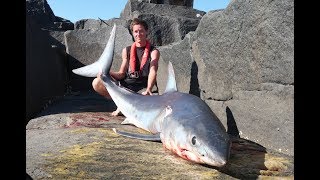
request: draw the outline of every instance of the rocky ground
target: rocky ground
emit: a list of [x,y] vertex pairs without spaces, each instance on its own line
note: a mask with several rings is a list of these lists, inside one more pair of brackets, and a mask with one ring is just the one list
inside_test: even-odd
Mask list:
[[193,163],[176,156],[164,148],[160,142],[152,142],[126,138],[115,134],[112,130],[113,127],[124,130],[134,132],[147,133],[142,130],[130,125],[121,125],[120,123],[124,120],[124,116],[113,117],[109,114],[116,108],[113,103],[92,92],[80,92],[67,95],[60,100],[53,103],[46,108],[35,118],[29,121],[26,128],[26,172],[34,179],[294,179],[294,162],[293,157],[282,154],[271,152],[260,145],[245,139],[239,138],[233,138],[230,159],[227,165],[222,168],[217,168]]

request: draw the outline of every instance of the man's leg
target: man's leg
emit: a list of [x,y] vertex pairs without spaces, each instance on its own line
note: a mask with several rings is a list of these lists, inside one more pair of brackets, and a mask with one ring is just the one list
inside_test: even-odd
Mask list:
[[95,78],[92,82],[92,86],[95,91],[102,96],[108,99],[111,99],[111,96],[109,94],[102,81],[100,78]]
[[118,107],[117,108],[117,109],[110,114],[113,116],[118,116],[123,115]]
[[[102,80],[99,78],[95,78],[92,83],[92,86],[95,91],[102,96],[108,99],[111,99],[111,97],[103,84]],[[119,109],[118,107],[117,109],[110,114],[113,116],[118,116],[122,114]]]

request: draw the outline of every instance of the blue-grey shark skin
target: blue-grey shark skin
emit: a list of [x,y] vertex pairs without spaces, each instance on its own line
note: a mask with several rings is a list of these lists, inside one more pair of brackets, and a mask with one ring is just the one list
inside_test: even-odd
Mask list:
[[[168,79],[165,92],[161,95],[146,96],[136,93],[118,85],[118,83],[114,82],[109,73],[103,73],[101,77],[105,86],[114,102],[126,118],[121,124],[131,124],[150,132],[155,136],[137,135],[114,130],[121,135],[148,140],[161,140],[164,146],[178,155],[183,158],[194,162],[219,167],[224,166],[227,162],[229,158],[230,148],[230,140],[225,128],[217,117],[206,103],[198,97],[190,94],[180,92],[177,90],[174,72],[171,62],[168,63]],[[111,54],[103,55],[100,59],[106,66],[101,67],[103,72],[109,72],[113,60],[112,56],[115,36],[110,36],[108,43],[104,52]]]

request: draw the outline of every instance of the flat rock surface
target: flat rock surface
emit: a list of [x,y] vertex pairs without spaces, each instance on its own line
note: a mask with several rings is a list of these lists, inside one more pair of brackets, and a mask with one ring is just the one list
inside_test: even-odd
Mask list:
[[116,128],[127,131],[144,133],[148,133],[131,125],[120,125],[125,117],[121,116],[115,117],[111,116],[111,112],[116,108],[113,102],[102,97],[92,92],[81,92],[67,95],[60,100],[50,105],[35,118],[29,121],[26,128],[26,172],[34,179],[294,179],[294,162],[293,157],[282,154],[271,152],[260,145],[242,138],[232,138],[232,143],[230,159],[227,165],[223,168],[219,168],[197,164],[187,161],[173,154],[164,148],[160,142],[155,142],[145,141],[123,137],[118,135],[113,132],[112,128]]

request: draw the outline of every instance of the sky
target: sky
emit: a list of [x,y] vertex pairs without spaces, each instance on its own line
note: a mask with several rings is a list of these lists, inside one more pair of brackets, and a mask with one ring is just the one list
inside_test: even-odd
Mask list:
[[[84,19],[102,19],[107,20],[113,18],[119,18],[121,12],[124,8],[128,0],[47,0],[48,3],[52,10],[55,15],[63,18],[69,20],[74,23],[79,20]],[[227,7],[227,6],[231,0],[194,0],[193,8],[199,10],[207,12],[211,10],[219,9],[223,9]]]

